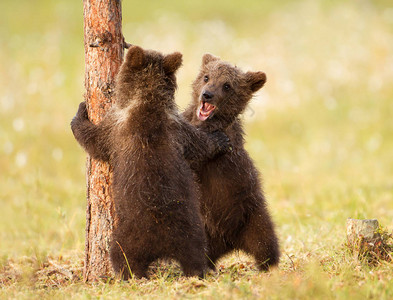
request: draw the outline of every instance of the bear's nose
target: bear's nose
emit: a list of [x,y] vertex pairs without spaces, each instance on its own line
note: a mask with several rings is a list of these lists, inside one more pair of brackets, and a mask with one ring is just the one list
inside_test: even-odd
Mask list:
[[204,91],[202,95],[202,96],[205,100],[209,100],[209,99],[213,98],[214,95],[212,95],[214,94],[208,91]]

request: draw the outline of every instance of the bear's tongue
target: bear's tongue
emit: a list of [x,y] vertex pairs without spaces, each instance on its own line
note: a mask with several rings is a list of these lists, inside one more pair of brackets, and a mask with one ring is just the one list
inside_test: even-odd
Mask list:
[[204,121],[209,117],[214,110],[215,108],[215,106],[206,102],[202,101],[200,106],[197,112],[197,116],[199,120]]

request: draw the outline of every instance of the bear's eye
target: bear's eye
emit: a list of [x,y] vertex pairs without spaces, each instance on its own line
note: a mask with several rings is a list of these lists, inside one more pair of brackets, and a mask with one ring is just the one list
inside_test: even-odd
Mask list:
[[225,83],[223,86],[224,90],[228,91],[231,87],[229,83]]
[[208,82],[209,78],[206,74],[204,77],[204,82]]

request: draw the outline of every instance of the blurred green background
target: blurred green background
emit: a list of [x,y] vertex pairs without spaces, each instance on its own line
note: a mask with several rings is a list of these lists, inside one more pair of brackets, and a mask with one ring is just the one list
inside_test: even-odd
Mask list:
[[[162,1],[123,1],[123,31],[127,42],[164,52],[181,51],[184,55],[184,65],[178,75],[179,89],[177,95],[179,106],[183,109],[190,99],[190,85],[198,71],[202,55],[208,51],[246,70],[265,71],[269,80],[244,114],[247,136],[247,148],[263,175],[265,189],[273,217],[276,222],[284,253],[297,256],[333,250],[345,240],[345,218],[378,218],[382,224],[393,229],[393,9],[391,1],[266,1],[254,0],[232,1],[183,1],[166,0]],[[82,1],[2,0],[0,5],[0,257],[4,260],[14,257],[51,254],[55,255],[75,251],[83,256],[85,213],[85,154],[73,138],[69,124],[83,98],[84,86],[83,16]]]

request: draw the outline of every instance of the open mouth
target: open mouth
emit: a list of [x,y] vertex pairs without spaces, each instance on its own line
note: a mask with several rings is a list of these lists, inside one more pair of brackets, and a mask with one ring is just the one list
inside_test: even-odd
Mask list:
[[197,111],[197,116],[199,120],[204,121],[210,117],[212,116],[214,109],[215,111],[216,106],[213,105],[204,101],[201,101],[201,105],[199,107]]

